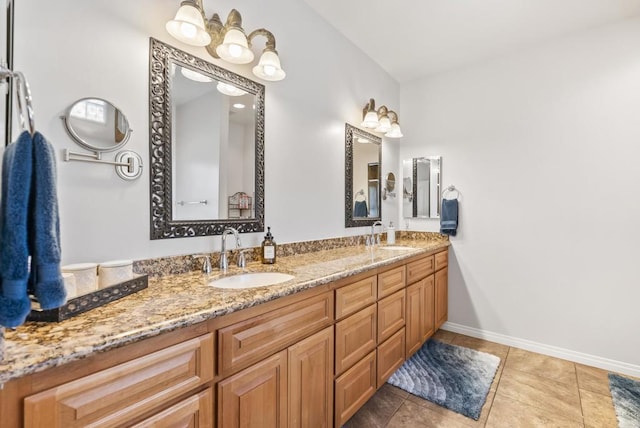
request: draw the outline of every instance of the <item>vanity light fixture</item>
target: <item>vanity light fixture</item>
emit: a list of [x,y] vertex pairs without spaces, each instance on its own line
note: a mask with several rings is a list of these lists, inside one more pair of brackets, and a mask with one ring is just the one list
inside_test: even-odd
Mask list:
[[183,0],[175,17],[166,24],[167,31],[175,38],[187,44],[195,46],[206,46],[207,52],[212,56],[234,64],[248,64],[254,60],[254,54],[251,48],[251,41],[258,36],[266,37],[266,44],[257,65],[253,67],[252,71],[258,78],[269,81],[278,81],[284,79],[286,75],[281,66],[276,48],[275,37],[271,32],[263,28],[254,30],[247,37],[242,26],[242,17],[236,9],[232,9],[228,16],[226,23],[223,25],[218,14],[214,13],[210,20],[206,20],[201,0]]
[[363,120],[360,126],[379,132],[384,133],[385,136],[391,138],[399,138],[403,137],[400,126],[398,122],[398,114],[384,106],[379,107],[376,111],[374,98],[371,98],[363,110]]

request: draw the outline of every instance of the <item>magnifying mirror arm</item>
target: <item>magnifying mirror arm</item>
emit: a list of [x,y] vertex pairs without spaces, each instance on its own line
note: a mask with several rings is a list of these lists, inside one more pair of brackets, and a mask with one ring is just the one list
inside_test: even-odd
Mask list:
[[135,152],[129,151],[123,151],[118,154],[117,159],[127,160],[124,162],[101,160],[101,152],[91,153],[83,153],[73,152],[68,149],[63,149],[63,158],[64,162],[75,161],[105,164],[115,166],[119,176],[124,179],[131,179],[138,178],[141,174],[142,166],[142,159]]

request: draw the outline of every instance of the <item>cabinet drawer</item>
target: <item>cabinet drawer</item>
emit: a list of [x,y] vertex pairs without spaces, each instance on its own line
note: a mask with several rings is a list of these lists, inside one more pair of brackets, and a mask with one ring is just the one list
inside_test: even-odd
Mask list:
[[333,323],[333,292],[328,292],[300,302],[223,328],[218,331],[219,366],[221,375],[224,376],[238,369],[246,367],[262,359],[266,356],[278,351],[323,328]]
[[405,279],[405,266],[401,266],[382,273],[378,275],[378,298],[385,297],[405,287],[406,284]]
[[213,379],[213,338],[211,333],[190,340],[45,391],[25,398],[24,403],[25,427],[69,428],[86,426],[99,427],[126,425],[132,420],[161,406],[165,403]]
[[407,264],[407,282],[411,284],[429,275],[434,272],[435,268],[434,260],[434,256],[432,255]]
[[438,270],[447,266],[448,264],[448,250],[435,254],[435,270]]
[[386,381],[405,361],[405,329],[402,328],[377,348],[377,387],[380,388]]
[[340,319],[361,309],[373,303],[377,300],[377,277],[375,275],[336,290],[336,319]]
[[383,299],[378,302],[378,309],[377,320],[378,324],[377,333],[377,343],[382,343],[400,328],[405,325],[405,289],[403,289],[390,296]]
[[138,424],[132,426],[132,428],[147,428],[151,427],[155,428],[186,427],[213,428],[213,396],[212,389],[210,388],[202,392],[186,399],[151,417]]
[[335,333],[335,366],[336,374],[340,374],[376,347],[376,303],[366,308],[337,323]]
[[370,398],[373,396],[376,390],[376,353],[374,350],[354,366],[337,379],[335,383],[335,426],[340,427]]

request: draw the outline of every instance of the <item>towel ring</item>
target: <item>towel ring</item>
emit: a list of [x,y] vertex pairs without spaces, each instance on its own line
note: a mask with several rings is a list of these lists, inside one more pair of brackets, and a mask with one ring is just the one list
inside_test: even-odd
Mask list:
[[452,185],[451,185],[442,191],[442,196],[444,200],[448,192],[456,192],[455,198],[452,199],[458,199],[461,195],[460,191]]

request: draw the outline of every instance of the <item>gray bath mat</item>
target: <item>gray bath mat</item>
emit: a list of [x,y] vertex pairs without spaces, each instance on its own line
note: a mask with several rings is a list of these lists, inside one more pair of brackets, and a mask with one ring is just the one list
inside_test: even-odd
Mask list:
[[635,380],[620,376],[615,374],[609,373],[609,383],[618,422],[619,428],[636,428],[640,427],[640,382]]
[[429,340],[389,378],[388,383],[415,395],[471,418],[478,420],[492,382],[500,362],[500,358],[493,355],[467,348],[448,344],[435,340]]

